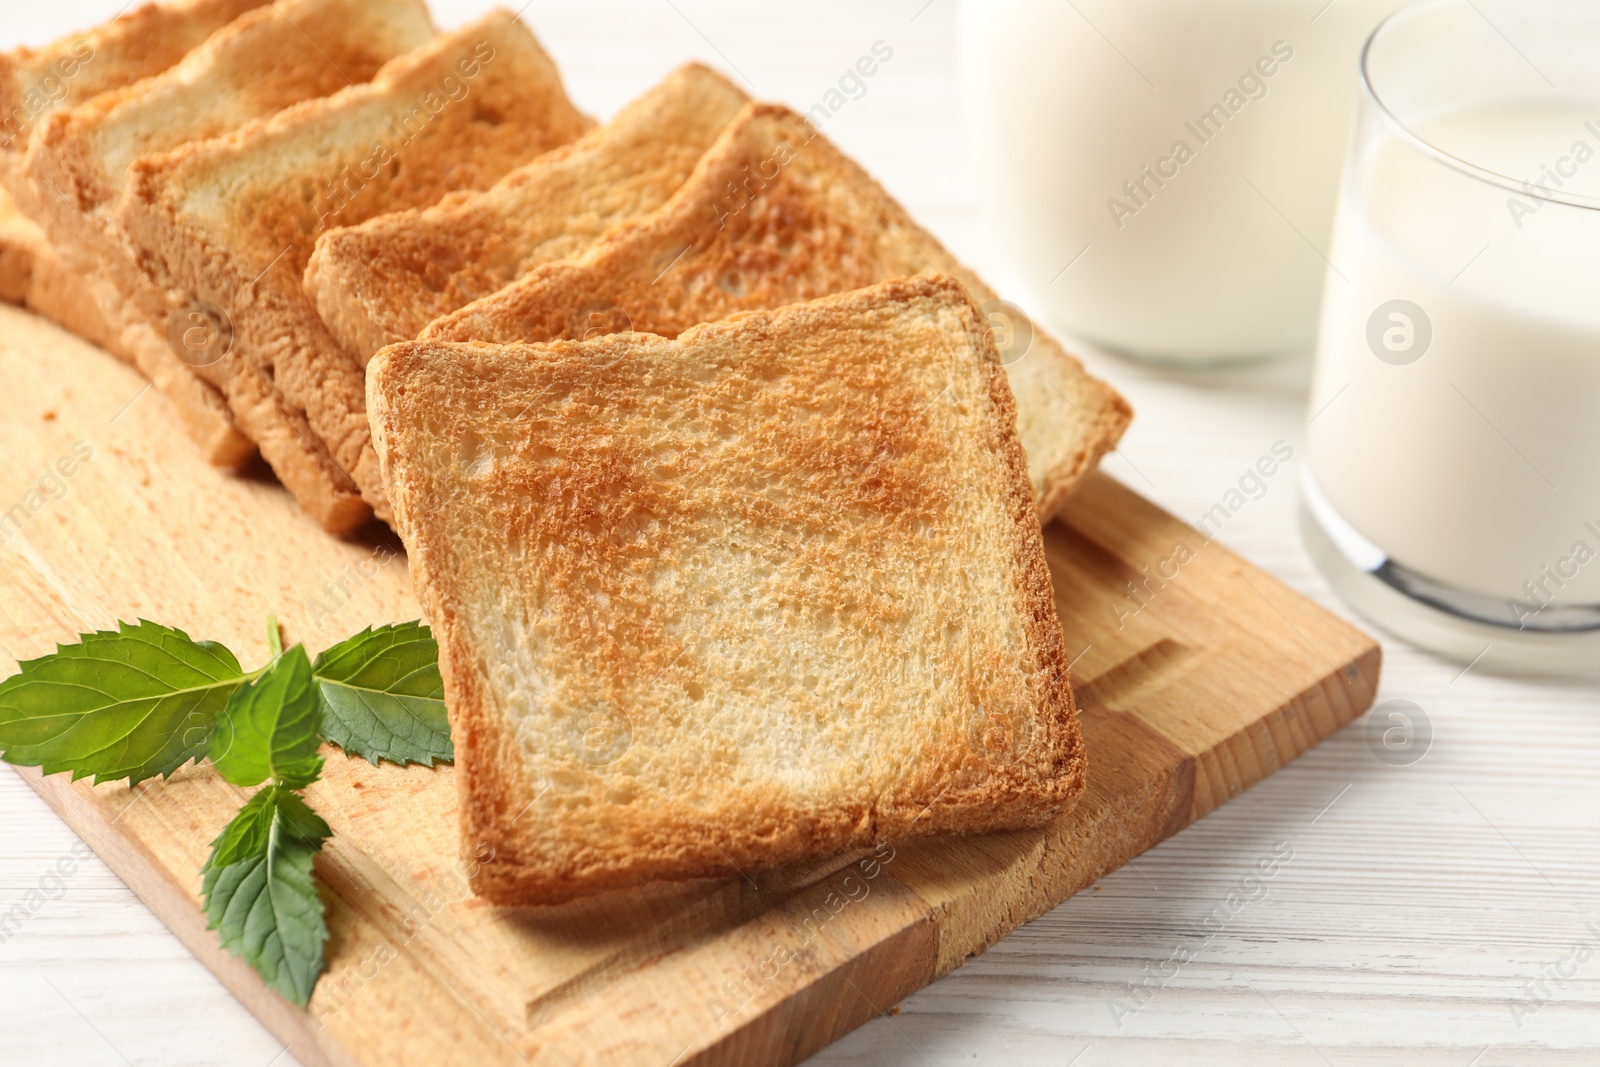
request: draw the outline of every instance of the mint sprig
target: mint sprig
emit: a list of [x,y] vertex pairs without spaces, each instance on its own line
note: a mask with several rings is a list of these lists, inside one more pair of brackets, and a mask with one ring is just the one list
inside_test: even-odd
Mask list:
[[[41,766],[45,774],[72,771],[74,779],[94,775],[96,784],[126,779],[133,785],[153,776],[165,776],[208,753],[215,724],[237,690],[267,669],[245,674],[231,651],[216,642],[194,641],[183,631],[144,621],[119,624],[119,630],[82,635],[79,645],[59,645],[56,653],[20,664],[20,673],[0,683],[0,759],[20,766]],[[352,756],[402,765],[454,760],[437,667],[437,647],[427,626],[416,622],[364,631],[319,655],[312,669],[320,735]]]
[[187,762],[208,757],[225,781],[246,787],[264,784],[213,842],[201,889],[210,928],[284,997],[305,1007],[325,966],[326,920],[313,875],[313,860],[332,831],[298,793],[318,779],[324,762],[318,750],[324,740],[371,762],[432,763],[453,758],[434,641],[427,627],[417,622],[365,630],[311,660],[302,645],[283,650],[275,618],[269,624],[270,663],[246,674],[233,653],[218,643],[193,640],[183,631],[144,621],[82,636],[80,643],[20,665],[20,673],[0,683],[0,760],[103,782],[169,776]]

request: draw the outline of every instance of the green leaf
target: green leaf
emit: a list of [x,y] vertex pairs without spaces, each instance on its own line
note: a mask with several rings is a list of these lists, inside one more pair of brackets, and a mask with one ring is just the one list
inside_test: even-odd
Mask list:
[[267,787],[248,801],[213,842],[207,866],[224,867],[261,852],[265,847],[275,809],[276,787]]
[[412,762],[429,765],[454,758],[438,663],[438,647],[427,626],[415,622],[364,630],[319,655],[312,669],[322,704],[322,735],[349,754],[365,758],[375,765],[383,758],[402,765]]
[[218,931],[223,946],[244,960],[277,992],[304,1008],[325,966],[324,947],[328,935],[323,906],[313,878],[313,860],[332,831],[294,792],[274,784],[256,795],[214,841],[212,855],[203,869],[202,893],[209,927]]
[[8,763],[41,767],[46,775],[69,770],[75,780],[93,774],[96,784],[126,778],[133,784],[158,775],[168,776],[184,764],[205,754],[217,716],[246,679],[233,653],[217,643],[192,641],[183,631],[140,620],[137,624],[119,623],[119,629],[83,635],[79,644],[58,646],[57,653],[20,664],[21,672],[0,684],[0,752]]
[[299,789],[318,779],[323,762],[319,755],[318,708],[312,683],[310,662],[303,646],[297,645],[272,663],[259,678],[236,692],[217,721],[209,750],[211,760],[221,777],[238,786],[253,786],[269,779]]
[[219,836],[212,843],[212,852],[206,866],[224,867],[261,852],[265,846],[274,818],[283,820],[285,831],[302,840],[319,843],[332,835],[331,831],[323,820],[314,813],[299,795],[286,787],[272,785],[262,790],[247,802]]
[[278,787],[277,807],[283,832],[289,833],[299,839],[319,845],[334,834],[326,822],[312,810],[300,794],[286,788]]

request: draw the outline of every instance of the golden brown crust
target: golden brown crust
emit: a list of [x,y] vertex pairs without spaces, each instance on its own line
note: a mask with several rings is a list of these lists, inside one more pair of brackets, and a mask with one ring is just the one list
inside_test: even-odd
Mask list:
[[370,81],[386,63],[428,42],[435,34],[424,0],[285,0],[244,14],[216,32],[174,66],[135,83],[104,92],[75,107],[58,109],[37,121],[38,134],[28,146],[26,163],[31,179],[92,216],[121,195],[126,170],[137,158],[220,136],[306,100],[327,96],[352,85]]
[[177,354],[167,336],[171,310],[167,294],[155,288],[123,251],[113,212],[128,166],[140,157],[220,135],[306,99],[322,96],[373,77],[383,64],[431,39],[434,30],[422,0],[286,0],[247,12],[213,34],[172,68],[41,118],[22,165],[35,189],[40,221],[67,267],[84,275],[86,291],[79,301],[97,306],[107,332],[103,345],[133,364],[174,403],[182,423],[212,463],[236,467],[252,457],[255,445],[238,430],[223,394]]
[[[90,30],[66,36],[40,48],[22,46],[0,56],[0,116],[11,118],[19,112],[35,120],[55,107],[69,106],[171,67],[209,35],[267,0],[175,0],[163,3],[146,3]],[[16,149],[24,146],[32,124],[14,126],[10,141],[0,141],[0,147]]]
[[33,256],[32,267],[23,303],[29,309],[77,336],[101,347],[108,347],[111,342],[111,329],[102,316],[98,305],[88,297],[82,277],[65,266],[46,242]]
[[[386,348],[368,368],[374,434],[418,591],[438,635],[463,789],[463,848],[484,854],[475,891],[501,903],[547,903],[649,880],[743,873],[908,835],[1035,826],[1059,813],[1082,792],[1084,760],[1042,543],[1007,385],[989,331],[958,279],[925,276],[692,328],[675,341],[647,335],[510,347],[417,341]],[[592,735],[621,736],[629,743],[587,760]]]
[[26,296],[36,256],[44,241],[43,234],[36,225],[21,215],[10,195],[0,189],[0,300],[13,304],[22,304]]
[[317,235],[329,227],[435,202],[451,190],[484,188],[535,155],[579,137],[591,124],[567,99],[554,65],[522,24],[502,9],[385,66],[371,83],[301,104],[226,136],[139,160],[131,169],[118,222],[140,254],[139,264],[167,287],[189,292],[227,312],[235,332],[228,355],[200,371],[224,392],[238,421],[300,503],[330,532],[348,532],[371,514],[353,477],[376,484],[376,459],[370,450],[361,365],[335,343],[299,284]]
[[24,306],[90,342],[104,346],[109,341],[109,331],[94,302],[86,297],[83,279],[64,266],[40,228],[20,213],[7,193],[0,191],[0,300]]
[[[777,307],[912,274],[939,272],[959,277],[986,311],[999,304],[996,295],[915,222],[875,181],[788,108],[753,103],[734,121],[672,200],[650,216],[614,229],[586,257],[538,267],[517,282],[431,325],[421,336],[437,340],[538,341],[586,336],[605,329],[632,329],[672,337],[693,325],[745,310]],[[1127,404],[1112,388],[1094,378],[1050,336],[1034,328],[1032,347],[1006,369],[1019,403],[1019,425],[1043,519],[1052,516],[1077,482],[1119,438],[1131,414]]]
[[306,272],[305,287],[336,339],[364,362],[383,346],[415,337],[432,321],[505,286],[541,263],[582,253],[613,225],[659,207],[683,182],[715,138],[748,99],[722,75],[691,62],[626,107],[608,123],[512,172],[486,192],[451,196],[434,207],[390,214],[321,235]]
[[146,4],[91,30],[66,36],[41,48],[21,47],[0,55],[0,180],[28,215],[36,214],[31,189],[20,175],[21,157],[36,122],[55,110],[76,105],[104,91],[115,89],[169,68],[210,35],[244,13],[263,4],[266,0],[178,0]]

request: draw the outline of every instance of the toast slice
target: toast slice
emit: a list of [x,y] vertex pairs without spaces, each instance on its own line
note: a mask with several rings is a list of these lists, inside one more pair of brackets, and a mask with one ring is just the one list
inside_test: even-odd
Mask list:
[[[54,112],[167,69],[211,34],[267,0],[177,0],[139,7],[87,32],[69,35],[41,48],[21,47],[0,55],[0,183],[26,219],[38,218],[40,203],[23,171],[24,153],[36,124]],[[15,222],[8,222],[2,254],[13,283],[25,286],[21,299],[26,306],[101,347],[116,348],[118,340],[95,299],[84,290],[88,280],[65,262],[40,230],[20,232]],[[243,439],[223,427],[222,439],[236,445]]]
[[103,347],[109,343],[110,331],[100,314],[98,305],[86,296],[81,278],[63,265],[38,225],[21,214],[8,194],[0,189],[0,300],[27,308],[85,339]]
[[39,122],[40,133],[27,152],[30,176],[37,182],[47,181],[91,216],[102,217],[123,192],[126,172],[136,159],[225,134],[302,101],[328,96],[349,86],[370,81],[384,64],[428,43],[436,34],[424,0],[281,0],[250,12],[218,31],[174,66],[157,75],[103,94],[74,108],[54,112]]
[[368,367],[373,430],[416,586],[437,634],[462,786],[462,850],[477,857],[474,891],[502,904],[542,904],[646,881],[749,873],[913,835],[1040,825],[1070,805],[1084,788],[1084,762],[1062,640],[1008,387],[987,325],[957,279],[926,276],[688,329],[675,340],[641,334],[513,347],[412,341],[383,350]]
[[42,48],[21,47],[0,55],[0,178],[26,214],[33,215],[31,190],[20,178],[20,163],[35,123],[58,108],[74,106],[102,92],[118,88],[171,67],[209,35],[267,0],[175,0],[166,3],[146,4],[88,32],[66,36]]
[[43,242],[34,257],[32,269],[23,303],[28,309],[49,320],[76,336],[104,349],[109,348],[112,340],[112,329],[102,316],[100,307],[85,291],[81,276],[64,265],[48,242]]
[[675,192],[748,98],[726,79],[696,62],[681,68],[578,141],[515,170],[486,192],[450,197],[434,207],[388,215],[321,235],[307,269],[304,285],[336,340],[365,363],[382,346],[416,337],[431,321],[504,287],[539,264],[583,253],[611,226],[659,207]]
[[751,104],[725,132],[675,197],[651,216],[615,228],[586,257],[541,266],[513,284],[429,326],[422,339],[533,342],[582,337],[608,329],[629,329],[672,337],[694,325],[745,310],[775,307],[872,284],[892,277],[937,272],[959,276],[993,323],[1013,329],[1003,358],[1017,405],[1020,431],[1041,520],[1055,516],[1076,484],[1118,440],[1132,415],[1129,406],[1110,386],[1094,378],[1052,338],[1026,321],[916,223],[882,188],[798,115],[778,105]]
[[20,305],[24,303],[38,251],[46,244],[43,233],[35,223],[23,216],[9,194],[0,188],[0,301]]
[[452,191],[487,188],[517,165],[577,138],[593,124],[568,101],[553,63],[516,17],[502,9],[387,64],[370,83],[299,105],[229,135],[134,162],[117,218],[142,267],[165,288],[200,300],[200,312],[224,322],[232,344],[198,371],[222,390],[236,419],[302,506],[329,532],[348,533],[371,515],[351,475],[378,482],[366,421],[362,365],[332,339],[300,282],[319,233],[393,211],[433,204]]
[[187,349],[169,339],[168,298],[133,265],[113,217],[129,166],[139,158],[226,133],[304,100],[326,96],[352,84],[369,81],[385,63],[428,42],[435,34],[423,0],[283,0],[248,12],[220,30],[168,70],[125,87],[105,92],[74,108],[60,109],[38,122],[23,167],[35,190],[41,223],[67,265],[79,273],[114,335],[113,351],[132,362],[173,401],[182,423],[213,463],[236,466],[254,453],[254,445],[236,428],[221,391],[197,376]]

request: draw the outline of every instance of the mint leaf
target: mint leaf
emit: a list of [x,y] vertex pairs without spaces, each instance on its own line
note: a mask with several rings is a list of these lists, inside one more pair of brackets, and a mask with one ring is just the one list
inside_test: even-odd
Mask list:
[[46,775],[69,770],[75,780],[93,774],[96,784],[127,778],[131,785],[155,776],[168,776],[184,764],[205,754],[216,718],[246,678],[231,651],[213,642],[195,642],[182,631],[140,620],[137,624],[119,623],[119,630],[85,634],[77,645],[60,645],[56,653],[20,664],[20,673],[0,684],[0,753],[8,763],[41,767]]
[[255,681],[239,689],[230,699],[216,725],[209,748],[210,759],[221,777],[237,786],[252,786],[269,779],[299,789],[318,779],[323,762],[319,755],[318,708],[312,683],[310,662],[303,646],[296,646],[275,660]]
[[412,762],[426,764],[454,759],[438,663],[438,648],[429,628],[418,621],[362,631],[319,655],[312,669],[322,705],[322,735],[333,744],[376,765],[383,758],[402,765]]
[[275,813],[275,787],[270,787],[259,792],[247,802],[225,828],[221,835],[212,842],[212,852],[207,862],[208,866],[224,867],[259,853],[265,849],[272,819]]
[[203,869],[202,893],[209,927],[218,931],[223,946],[247,962],[275,991],[304,1008],[325,966],[324,947],[328,934],[323,907],[313,876],[313,860],[332,831],[294,792],[275,784],[257,794],[213,842],[213,853]]
[[320,842],[332,835],[328,825],[315,814],[298,794],[285,787],[274,785],[262,790],[247,802],[219,836],[213,841],[208,866],[225,867],[259,853],[264,849],[274,818],[282,820],[285,831],[302,840]]
[[282,832],[290,834],[298,839],[316,844],[320,848],[321,843],[332,836],[333,832],[326,822],[312,810],[300,794],[281,787],[277,791],[276,805]]

